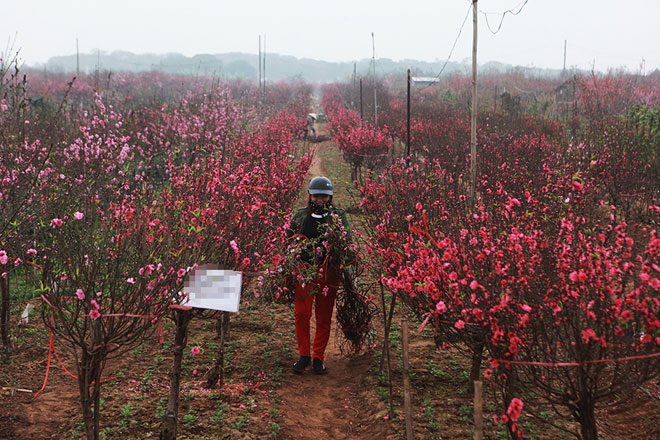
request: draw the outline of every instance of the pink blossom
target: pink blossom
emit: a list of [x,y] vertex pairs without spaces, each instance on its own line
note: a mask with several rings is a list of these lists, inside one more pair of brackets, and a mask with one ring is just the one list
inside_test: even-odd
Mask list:
[[436,305],[436,311],[438,311],[440,313],[444,313],[446,310],[446,304],[441,299]]
[[578,280],[578,275],[576,271],[574,271],[570,273],[569,278],[572,282],[577,282]]
[[79,300],[83,300],[85,299],[85,295],[82,289],[77,289],[76,294],[76,295]]
[[633,317],[633,313],[629,310],[623,310],[625,311],[621,312],[620,317],[623,321],[630,321]]
[[89,313],[90,318],[94,320],[98,319],[101,315],[99,311],[95,309],[92,309]]
[[519,418],[521,414],[523,407],[523,401],[518,398],[513,398],[511,401],[509,406],[507,410],[507,414],[512,421],[516,422]]
[[652,278],[649,284],[655,289],[660,289],[660,280],[657,279],[659,278]]
[[62,226],[62,220],[58,218],[53,218],[50,223],[51,226],[54,227],[58,227]]
[[640,279],[645,282],[649,280],[650,276],[648,273],[644,272],[640,273]]
[[480,287],[480,286],[476,280],[473,280],[470,284],[470,288],[473,290],[475,290]]
[[182,277],[185,276],[186,272],[185,269],[182,268],[177,271],[177,273],[178,277]]
[[99,305],[96,300],[92,299],[94,300],[91,300],[91,303],[94,308],[98,310],[100,308]]
[[594,330],[592,329],[587,329],[582,331],[582,337],[585,344],[589,343],[589,342],[592,338],[596,338],[596,334]]
[[198,346],[195,346],[191,348],[191,354],[193,357],[199,354],[201,350],[200,349]]
[[422,204],[419,202],[416,203],[416,208],[417,210],[421,210],[422,208]]
[[532,309],[529,305],[525,304],[522,304],[521,307],[525,312],[530,312]]
[[84,214],[78,211],[77,210],[74,214],[74,218],[78,220],[81,220],[84,216]]
[[28,249],[26,253],[29,255],[37,255],[37,251],[35,249],[31,248],[29,249]]
[[583,189],[583,185],[579,181],[575,180],[571,183],[573,183],[573,189],[577,191],[582,191]]
[[6,251],[2,250],[0,250],[0,264],[4,264],[3,265],[7,264],[8,260],[8,257]]
[[235,240],[231,240],[230,243],[230,245],[235,252],[238,253],[238,248],[237,244]]
[[455,328],[459,329],[463,329],[465,326],[465,322],[462,320],[458,320],[454,325]]
[[134,278],[130,277],[126,279],[126,282],[130,284],[135,284],[135,282]]

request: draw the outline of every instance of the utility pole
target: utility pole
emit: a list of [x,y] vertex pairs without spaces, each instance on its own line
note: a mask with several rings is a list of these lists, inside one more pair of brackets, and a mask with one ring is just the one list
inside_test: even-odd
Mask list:
[[362,78],[360,78],[359,81],[359,85],[360,105],[360,119],[362,122],[363,118],[363,87]]
[[375,49],[375,39],[373,31],[371,34],[372,38],[372,52],[373,74],[373,83],[374,91],[373,89],[374,97],[374,125],[377,126],[378,124],[377,98],[376,70]]
[[355,92],[356,85],[357,74],[357,64],[358,63],[354,62],[353,83],[353,88]]
[[266,35],[264,34],[263,54],[263,92],[265,95],[266,89]]
[[98,93],[99,88],[100,76],[100,49],[97,49],[97,57],[96,76],[96,90]]
[[471,179],[470,194],[473,205],[475,201],[476,191],[476,157],[477,153],[476,148],[476,136],[477,114],[477,40],[478,18],[478,11],[477,0],[473,0],[473,38],[472,61],[472,97],[471,120],[471,146],[470,150],[471,160]]
[[76,40],[76,73],[77,71],[76,77],[78,78],[80,77],[79,68],[79,41],[77,37]]
[[261,61],[262,57],[261,50],[261,35],[259,35],[259,42],[258,57],[258,61],[259,77],[258,88],[259,94],[261,93],[262,75],[262,65]]
[[407,71],[407,128],[406,151],[406,166],[408,167],[410,164],[410,131],[411,109],[411,71],[409,68]]
[[567,40],[565,40],[564,43],[564,49],[563,64],[562,77],[566,76],[565,75],[566,69],[566,54]]

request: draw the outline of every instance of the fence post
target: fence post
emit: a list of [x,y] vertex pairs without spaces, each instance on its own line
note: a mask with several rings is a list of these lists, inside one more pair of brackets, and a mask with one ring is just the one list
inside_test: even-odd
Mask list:
[[403,373],[404,395],[404,408],[406,432],[406,440],[413,440],[412,416],[410,396],[409,365],[409,356],[408,333],[407,319],[404,315],[401,322],[401,326],[403,357]]

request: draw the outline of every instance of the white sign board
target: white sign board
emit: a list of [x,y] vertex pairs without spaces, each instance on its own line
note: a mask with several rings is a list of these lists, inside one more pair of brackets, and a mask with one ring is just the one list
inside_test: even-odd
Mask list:
[[234,271],[217,269],[214,265],[203,265],[190,272],[183,289],[186,297],[180,304],[193,307],[233,312],[238,312],[240,299],[242,277],[242,273]]

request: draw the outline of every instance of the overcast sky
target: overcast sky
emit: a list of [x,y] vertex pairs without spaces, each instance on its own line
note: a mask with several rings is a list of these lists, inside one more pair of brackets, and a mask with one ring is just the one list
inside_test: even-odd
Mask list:
[[[281,54],[332,61],[350,61],[372,57],[372,31],[375,36],[375,57],[437,61],[439,66],[448,56],[471,5],[470,0],[307,0],[215,0],[22,0],[4,2],[0,10],[0,37],[4,38],[2,51],[11,46],[20,50],[20,58],[28,64],[44,63],[50,56],[75,54],[78,37],[80,52],[125,50],[137,53],[160,53],[177,52],[189,56],[202,53],[246,52],[258,53],[258,35],[266,35],[266,51]],[[660,67],[660,0],[528,0],[518,15],[507,14],[498,33],[492,34],[487,25],[486,16],[493,32],[498,26],[505,10],[520,10],[525,0],[479,0],[479,9],[487,15],[479,14],[479,63],[495,61],[524,66],[562,68],[564,40],[567,40],[567,67],[606,69],[623,67],[638,73],[644,59],[646,73]],[[472,16],[470,12],[451,59],[459,62],[470,59],[472,40]]]

